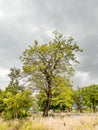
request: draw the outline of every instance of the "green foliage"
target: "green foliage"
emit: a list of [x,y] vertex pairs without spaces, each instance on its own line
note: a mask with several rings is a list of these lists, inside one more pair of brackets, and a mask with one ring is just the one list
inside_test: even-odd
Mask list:
[[10,84],[17,83],[19,83],[19,79],[21,75],[21,70],[20,69],[12,68],[11,67],[10,72],[8,75],[10,78],[11,79]]
[[52,108],[54,106],[53,110],[54,108],[54,110],[57,109],[64,110],[72,108],[72,105],[74,101],[73,99],[74,91],[72,89],[72,84],[71,84],[69,79],[66,79],[60,76],[58,76],[54,79],[54,83],[56,87],[57,88],[53,90],[52,95],[53,95],[52,102]]
[[[50,109],[54,110],[52,111],[61,110],[69,110],[71,109],[74,102],[73,98],[74,92],[72,89],[72,86],[69,80],[69,79],[64,80],[66,79],[60,76],[58,76],[53,80],[55,87],[56,85],[56,89],[53,89],[52,93],[52,97],[50,105]],[[46,93],[44,91],[40,91],[37,95],[36,97],[38,101],[37,102],[40,109],[40,110],[44,110],[45,104],[47,97]]]
[[36,102],[38,105],[39,111],[44,111],[44,109],[47,97],[46,93],[42,91],[41,91],[37,94],[36,95],[36,100],[37,98]]
[[13,95],[23,91],[24,89],[24,87],[20,85],[18,84],[20,83],[12,83],[14,84],[9,84],[7,88],[6,86],[6,91],[9,92],[11,92]]
[[26,89],[22,86],[19,85],[20,70],[18,69],[14,69],[16,68],[12,69],[11,70],[11,71],[9,75],[9,76],[11,79],[11,80],[8,86],[5,90],[6,91],[0,91],[0,110],[1,116],[5,118],[5,119],[20,118],[27,116],[29,113],[30,108],[33,106],[33,100],[32,91],[30,89]]
[[89,107],[90,111],[96,112],[94,111],[97,111],[97,108],[96,108],[98,104],[98,85],[92,85],[88,86],[85,86],[87,87],[79,88],[75,93],[75,97],[74,95],[75,102],[77,106],[81,113],[83,110],[83,108],[88,109]]
[[13,94],[18,94],[16,93],[20,92],[24,90],[24,87],[19,84],[19,80],[21,79],[21,70],[20,69],[12,68],[11,67],[10,72],[8,75],[10,78],[10,82],[7,88],[6,87],[6,91],[11,92]]
[[74,100],[78,111],[79,110],[81,112],[83,112],[83,105],[84,97],[83,93],[82,88],[78,88],[78,89],[74,91]]
[[6,106],[3,112],[2,113],[2,114],[5,119],[20,118],[27,116],[29,113],[28,113],[33,104],[33,99],[31,95],[32,94],[30,90],[27,89],[22,92],[20,92],[15,95],[14,95],[10,92],[8,92],[7,91],[6,96],[3,100],[3,104]]
[[5,97],[5,91],[0,90],[0,114],[3,112],[6,106],[5,105],[3,102],[3,100]]
[[94,85],[87,86],[83,88],[84,100],[84,105],[85,105],[91,108],[93,111],[94,113],[96,111],[96,107],[98,104],[98,85],[92,84]]

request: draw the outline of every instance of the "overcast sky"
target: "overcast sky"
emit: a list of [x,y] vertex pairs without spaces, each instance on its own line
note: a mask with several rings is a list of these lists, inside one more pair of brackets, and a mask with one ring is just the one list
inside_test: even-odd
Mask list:
[[75,75],[73,79],[74,81],[74,86],[84,86],[92,84],[98,84],[98,0],[0,0],[0,88],[5,88],[9,82],[9,79],[7,75],[8,74],[11,67],[15,67],[19,68],[21,66],[21,62],[19,58],[23,51],[25,49],[29,46],[27,45],[33,45],[33,41],[36,39],[37,40],[41,43],[47,43],[52,37],[52,32],[57,29],[61,32],[66,36],[72,36],[79,44],[79,45],[84,51],[82,54],[78,53],[78,59],[80,60],[80,64],[81,65],[77,66]]

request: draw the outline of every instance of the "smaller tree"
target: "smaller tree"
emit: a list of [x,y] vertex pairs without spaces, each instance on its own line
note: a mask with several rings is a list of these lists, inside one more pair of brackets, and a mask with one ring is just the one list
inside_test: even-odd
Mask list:
[[19,82],[21,77],[21,73],[20,69],[12,68],[11,67],[9,76],[10,78],[10,82],[8,86],[3,93],[3,96],[1,100],[2,104],[2,105],[0,104],[1,105],[3,109],[1,113],[2,113],[3,117],[7,118],[5,119],[20,118],[26,116],[27,116],[30,109],[33,105],[33,100],[32,91],[29,89],[27,89],[22,86],[21,86]]
[[83,88],[84,98],[85,101],[84,104],[87,108],[88,107],[94,111],[92,112],[96,112],[96,107],[98,104],[98,85],[92,84],[94,85],[87,86]]
[[3,102],[5,105],[6,106],[5,109],[2,114],[6,119],[19,118],[21,118],[27,116],[29,113],[30,108],[33,106],[33,99],[32,94],[30,90],[27,89],[22,92],[20,92],[15,95],[14,95],[10,92],[8,92],[7,91],[6,96],[3,100]]
[[18,94],[16,93],[20,92],[24,90],[24,88],[21,84],[20,86],[19,80],[21,79],[21,70],[20,69],[12,68],[11,67],[10,72],[8,75],[10,79],[10,82],[7,88],[6,87],[6,91],[11,92],[13,93],[11,94]]

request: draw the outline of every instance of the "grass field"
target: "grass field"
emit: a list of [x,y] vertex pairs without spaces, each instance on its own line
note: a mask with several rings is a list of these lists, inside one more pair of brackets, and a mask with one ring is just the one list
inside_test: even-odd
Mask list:
[[90,114],[86,115],[88,114],[85,114],[81,115],[76,115],[64,116],[64,115],[60,117],[49,117],[45,118],[33,116],[27,119],[17,120],[4,121],[1,117],[0,122],[0,130],[98,130],[98,115],[96,114],[92,114],[92,115]]

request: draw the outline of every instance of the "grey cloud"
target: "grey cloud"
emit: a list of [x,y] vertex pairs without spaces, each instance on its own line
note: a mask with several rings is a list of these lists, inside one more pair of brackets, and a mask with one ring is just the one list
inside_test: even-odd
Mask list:
[[[45,43],[50,40],[52,33],[55,29],[57,29],[66,35],[72,35],[75,39],[75,40],[79,42],[79,46],[85,51],[81,54],[79,54],[80,63],[81,63],[76,70],[77,71],[85,73],[89,73],[89,80],[94,79],[92,78],[98,77],[97,71],[98,69],[98,47],[97,43],[98,39],[97,33],[98,34],[98,2],[97,0],[81,0],[49,0],[28,0],[0,0],[0,56],[0,67],[4,66],[6,70],[7,69],[8,69],[12,66],[16,66],[20,67],[21,65],[21,61],[19,60],[19,56],[21,55],[23,51],[29,44],[33,44],[33,42],[36,38],[40,43]],[[75,83],[79,85],[79,82]]]
[[88,37],[87,37],[83,40],[81,44],[84,43],[82,46],[84,50],[83,54],[81,58],[81,62],[80,66],[81,70],[83,70],[87,72],[90,72],[91,74],[94,73],[96,77],[98,74],[97,75],[98,65],[98,59],[97,61],[98,57],[98,45],[97,44],[98,38],[96,34],[95,35],[91,35]]

